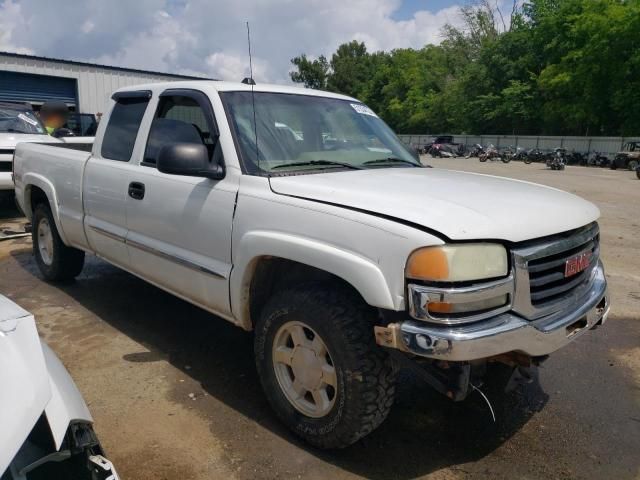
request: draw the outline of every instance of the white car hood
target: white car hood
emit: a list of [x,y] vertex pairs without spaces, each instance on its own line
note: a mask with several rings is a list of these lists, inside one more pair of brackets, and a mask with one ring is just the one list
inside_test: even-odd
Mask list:
[[0,135],[0,149],[13,149],[17,144],[22,142],[39,143],[50,143],[61,142],[58,139],[46,134],[30,134],[10,133],[2,132]]
[[0,294],[0,475],[5,471],[45,408],[51,397],[50,380],[33,316]]
[[0,295],[0,476],[5,471],[44,411],[56,449],[60,449],[66,432],[71,421],[79,421],[92,422],[92,418],[80,393],[65,368],[49,347],[40,340],[33,315],[24,310],[4,296]]
[[492,239],[516,242],[537,238],[578,228],[596,220],[599,216],[599,210],[595,205],[576,196],[553,188],[521,181],[486,175],[431,168],[382,168],[378,169],[276,177],[269,179],[273,192],[352,208],[399,219],[431,229],[453,240]]

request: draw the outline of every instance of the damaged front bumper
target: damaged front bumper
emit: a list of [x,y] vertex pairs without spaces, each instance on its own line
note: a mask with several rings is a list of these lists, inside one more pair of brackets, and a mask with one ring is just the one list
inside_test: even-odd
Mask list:
[[422,321],[408,320],[390,324],[385,327],[375,326],[376,341],[379,345],[430,358],[449,361],[470,361],[493,357],[511,352],[518,352],[534,357],[547,355],[563,347],[591,329],[605,322],[609,313],[610,304],[603,267],[599,264],[595,269],[590,287],[580,299],[575,302],[575,309],[570,311],[563,310],[535,320],[527,320],[511,312],[506,312],[485,320],[463,325],[436,325]]

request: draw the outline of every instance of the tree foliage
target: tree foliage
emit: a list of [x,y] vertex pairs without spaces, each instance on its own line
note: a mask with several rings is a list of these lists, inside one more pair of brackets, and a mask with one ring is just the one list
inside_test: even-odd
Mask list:
[[512,11],[506,15],[487,0],[462,9],[463,28],[447,26],[442,30],[443,40],[440,45],[427,45],[420,49],[398,49],[387,52],[368,52],[365,44],[355,41],[340,45],[329,61],[323,56],[309,61],[304,54],[291,60],[296,69],[290,73],[292,80],[314,88],[322,88],[358,97],[379,113],[396,131],[406,133],[443,132],[463,133],[640,135],[640,0],[540,0],[514,1]]

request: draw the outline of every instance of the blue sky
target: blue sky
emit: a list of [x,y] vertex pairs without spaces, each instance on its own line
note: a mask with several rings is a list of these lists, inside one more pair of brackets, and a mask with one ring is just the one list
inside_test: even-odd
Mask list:
[[389,50],[396,48],[420,48],[429,43],[439,43],[442,39],[440,33],[446,23],[460,23],[459,10],[454,0],[117,0],[84,0],[80,2],[40,0],[0,0],[0,50],[166,72],[200,75],[223,79],[239,80],[248,75],[245,22],[250,20],[253,40],[254,76],[257,81],[283,83],[289,82],[290,59],[303,53],[313,57],[323,54],[329,57],[340,44],[354,39],[365,43],[370,51]]
[[416,12],[422,10],[436,11],[456,5],[457,2],[453,0],[403,0],[401,5],[392,15],[393,20],[410,20]]

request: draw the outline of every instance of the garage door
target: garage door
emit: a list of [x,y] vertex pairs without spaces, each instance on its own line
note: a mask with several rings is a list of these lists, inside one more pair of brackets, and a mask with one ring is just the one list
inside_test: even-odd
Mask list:
[[67,78],[21,73],[16,72],[0,71],[0,101],[25,102],[40,103],[50,100],[58,100],[70,104],[77,105],[77,93],[76,80]]

